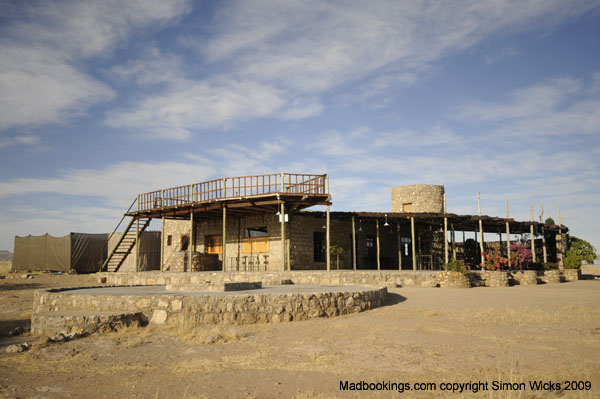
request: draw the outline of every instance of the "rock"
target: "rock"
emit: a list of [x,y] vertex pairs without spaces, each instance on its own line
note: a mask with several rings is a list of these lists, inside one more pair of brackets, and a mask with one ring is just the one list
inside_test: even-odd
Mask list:
[[433,288],[437,287],[437,283],[435,281],[431,280],[426,280],[421,283],[421,287],[424,288]]
[[29,349],[31,344],[27,343],[22,343],[24,344],[17,344],[9,345],[6,349],[6,353],[20,353],[25,351]]
[[66,335],[61,332],[53,337],[48,339],[48,342],[54,342],[52,343],[63,342],[67,342],[69,339]]
[[22,279],[27,279],[30,275],[26,273],[25,274],[21,274],[20,277]]
[[107,282],[107,277],[100,277],[98,280],[99,283],[104,284]]
[[35,277],[32,275],[30,275],[26,278],[28,279],[32,279]]
[[156,324],[165,324],[167,317],[167,311],[163,310],[155,310],[151,318],[150,322]]
[[220,335],[219,335],[215,333],[208,335],[205,340],[204,343],[208,345],[213,344],[214,344],[220,340],[221,339]]

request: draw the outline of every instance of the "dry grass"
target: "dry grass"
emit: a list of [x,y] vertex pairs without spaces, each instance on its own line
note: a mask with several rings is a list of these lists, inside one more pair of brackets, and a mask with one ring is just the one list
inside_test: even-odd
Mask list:
[[570,324],[574,322],[591,321],[600,319],[600,310],[599,308],[581,304],[577,305],[572,304],[564,306],[552,311],[548,311],[539,309],[532,309],[526,310],[509,307],[503,308],[490,308],[482,310],[472,310],[456,312],[453,318],[474,324],[493,325],[491,326],[506,325],[529,327],[541,325],[551,325]]
[[195,327],[190,327],[185,326],[181,327],[175,327],[167,330],[168,334],[178,337],[184,342],[194,344],[205,344],[228,343],[238,342],[243,340],[249,336],[250,334],[238,327],[207,327],[203,326]]

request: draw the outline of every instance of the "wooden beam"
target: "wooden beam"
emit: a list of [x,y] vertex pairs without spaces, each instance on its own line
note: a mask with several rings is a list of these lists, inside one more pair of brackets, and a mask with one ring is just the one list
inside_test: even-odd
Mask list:
[[400,223],[398,222],[396,223],[397,229],[397,237],[398,257],[398,269],[402,271],[402,251],[401,232]]
[[379,270],[381,269],[380,260],[380,237],[379,224],[379,220],[376,220],[376,245],[377,265],[377,270]]
[[543,262],[546,263],[548,262],[547,255],[546,239],[545,234],[546,228],[545,230],[545,223],[544,223],[543,219],[544,213],[544,208],[542,203],[541,206],[540,222],[544,224],[542,224],[542,240],[543,258]]
[[356,251],[356,237],[355,222],[355,218],[356,217],[352,216],[352,250],[353,270],[357,270],[357,265],[356,260],[357,256]]
[[451,241],[452,257],[454,261],[457,260],[456,245],[455,231],[453,222],[451,222]]
[[445,263],[448,264],[449,260],[448,249],[447,228],[447,220],[446,211],[447,213],[446,204],[446,195],[444,192],[443,198],[443,202],[444,222],[444,247],[445,259]]
[[194,214],[192,211],[190,214],[190,232],[188,246],[188,272],[192,272],[192,267],[193,263],[192,260],[193,252],[192,248],[194,240]]
[[160,259],[160,271],[163,272],[164,270],[164,242],[166,238],[165,237],[165,219],[161,217],[161,238]]
[[327,206],[326,215],[326,263],[327,271],[331,271],[330,256],[330,206]]
[[[280,238],[281,243],[282,259],[281,257],[282,265],[282,270],[286,271],[286,262],[285,229],[285,205],[282,203],[279,210],[280,226],[281,237]],[[281,186],[283,191],[283,173],[282,176],[282,181]]]
[[[534,233],[534,229],[533,222],[530,226],[530,240],[531,244],[532,262],[536,262],[535,240]],[[530,207],[530,219],[532,223],[534,219],[533,213],[534,209],[533,203]]]
[[226,247],[226,224],[227,208],[223,205],[222,212],[222,271],[225,272],[226,270],[226,258],[227,254]]
[[507,253],[507,257],[509,260],[509,266],[510,268],[510,263],[511,251],[510,247],[511,243],[510,236],[510,231],[508,217],[509,219],[509,204],[507,199],[506,202],[506,235]]
[[415,232],[414,217],[411,216],[410,221],[411,219],[411,241],[412,257],[413,271],[417,271],[417,266],[415,248]]
[[556,240],[557,244],[557,258],[559,265],[559,269],[562,270],[564,269],[564,264],[563,260],[564,252],[566,252],[566,241],[565,237],[562,233],[562,218],[560,208],[560,204],[558,204],[558,220],[559,234],[560,240]]
[[[479,218],[479,227],[480,241],[479,239],[481,263],[482,271],[484,268],[485,261],[484,250],[484,243],[482,222],[481,218]],[[481,217],[480,192],[479,193],[478,191],[478,213],[479,217]]]

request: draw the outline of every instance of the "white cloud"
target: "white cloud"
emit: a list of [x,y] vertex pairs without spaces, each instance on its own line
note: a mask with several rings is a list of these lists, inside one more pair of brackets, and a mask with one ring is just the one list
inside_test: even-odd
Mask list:
[[519,30],[552,27],[567,18],[578,16],[597,5],[592,1],[569,2],[555,1],[534,2],[466,0],[450,4],[440,1],[426,3],[402,1],[380,1],[375,4],[352,0],[341,3],[290,1],[275,3],[264,0],[236,2],[223,9],[217,20],[217,37],[200,42],[200,50],[212,61],[227,61],[233,63],[234,73],[300,91],[313,93],[322,92],[347,81],[359,79],[394,63],[399,74],[415,71],[449,53],[463,50],[492,34],[506,35]]
[[496,123],[491,129],[495,135],[519,136],[524,139],[531,137],[571,136],[591,135],[600,133],[600,97],[595,93],[590,93],[591,97],[585,96],[586,92],[582,83],[578,80],[566,77],[553,79],[546,83],[531,86],[513,91],[505,101],[500,103],[490,103],[467,106],[463,111],[457,114],[460,119],[467,120],[475,124],[490,123]]
[[182,80],[183,73],[181,72],[183,61],[180,57],[173,54],[165,54],[158,48],[152,47],[145,50],[145,52],[139,59],[131,60],[123,65],[116,65],[110,69],[110,73],[120,79],[125,80],[134,79],[138,85],[154,85],[164,83],[176,83]]
[[[100,81],[92,77],[83,70],[81,61],[92,56],[103,55],[129,36],[136,29],[160,26],[186,12],[188,8],[185,1],[130,1],[126,2],[110,1],[81,2],[67,0],[32,4],[21,4],[6,8],[6,14],[14,20],[1,29],[3,39],[0,47],[0,129],[21,126],[33,126],[46,123],[61,122],[78,115],[95,103],[109,101],[114,97],[113,91]],[[12,21],[7,17],[4,21]]]
[[6,136],[4,137],[0,136],[0,149],[10,147],[15,145],[32,146],[38,146],[40,143],[40,137],[33,135],[21,135],[12,137]]
[[72,169],[63,171],[57,177],[49,178],[21,178],[0,182],[0,198],[38,193],[49,193],[61,195],[84,196],[104,199],[109,205],[122,207],[129,204],[139,193],[148,192],[152,190],[204,181],[214,174],[214,169],[210,164],[198,162],[191,163],[175,162],[150,162],[146,163],[136,162],[121,162],[116,164],[110,165],[103,169]]
[[285,102],[278,90],[250,81],[217,81],[213,82],[185,82],[177,85],[163,95],[148,98],[129,111],[113,111],[109,113],[106,121],[109,126],[139,129],[141,134],[145,137],[184,140],[190,137],[191,130],[202,128],[217,128],[226,127],[234,121],[260,117],[270,115],[284,106]]
[[487,65],[491,65],[505,58],[512,57],[518,54],[517,50],[511,47],[507,47],[509,48],[505,48],[494,54],[487,55],[485,58]]
[[[197,37],[187,34],[179,39],[179,44],[190,47],[202,56],[201,63],[204,74],[199,77],[173,74],[173,68],[163,77],[153,72],[173,65],[171,56],[167,55],[160,59],[140,58],[114,70],[125,76],[133,76],[139,71],[138,83],[173,81],[164,91],[135,104],[127,111],[112,111],[107,119],[108,125],[143,130],[152,138],[186,139],[194,130],[228,127],[240,121],[269,117],[297,120],[323,113],[324,107],[321,95],[337,87],[343,92],[345,84],[359,82],[359,93],[352,93],[346,97],[366,101],[378,96],[372,106],[386,104],[380,93],[392,87],[404,87],[414,84],[420,74],[445,55],[462,51],[492,35],[506,35],[527,29],[554,27],[566,19],[579,16],[596,5],[593,1],[564,2],[557,0],[540,2],[488,1],[467,0],[451,3],[437,1],[425,3],[393,0],[373,3],[351,0],[336,4],[325,2],[247,0],[228,3],[218,10],[210,29],[211,35]],[[218,77],[210,73],[218,69]]]

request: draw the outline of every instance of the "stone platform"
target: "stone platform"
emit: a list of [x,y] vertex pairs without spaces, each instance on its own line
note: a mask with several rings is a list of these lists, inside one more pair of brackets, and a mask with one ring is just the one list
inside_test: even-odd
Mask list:
[[67,321],[82,328],[87,324],[97,323],[97,318],[104,315],[110,319],[109,315],[143,315],[151,324],[175,326],[185,325],[192,326],[203,324],[246,324],[296,321],[322,317],[332,317],[360,312],[380,306],[384,303],[388,288],[382,287],[306,285],[278,285],[255,289],[236,291],[167,291],[165,286],[122,286],[40,290],[34,293],[34,312],[32,323],[38,333],[52,332],[56,324],[63,330]]

